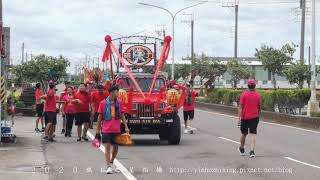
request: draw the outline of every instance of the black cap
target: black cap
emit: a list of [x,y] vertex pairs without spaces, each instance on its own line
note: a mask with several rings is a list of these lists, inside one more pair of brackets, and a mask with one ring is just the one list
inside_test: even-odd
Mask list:
[[103,90],[104,88],[104,86],[102,85],[98,85],[97,88],[99,90]]
[[117,90],[119,90],[118,86],[114,85],[111,85],[108,90],[109,92],[109,93],[115,90],[119,91]]

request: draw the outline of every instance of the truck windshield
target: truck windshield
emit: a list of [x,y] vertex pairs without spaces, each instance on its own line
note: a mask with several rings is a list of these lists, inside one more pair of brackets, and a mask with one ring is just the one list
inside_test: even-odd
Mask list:
[[[136,80],[140,87],[143,92],[149,92],[152,82],[153,79],[149,78],[136,78]],[[155,85],[153,89],[153,91],[159,91],[161,87],[165,85],[165,83],[164,79],[159,78],[157,79],[156,80]],[[119,79],[122,80],[127,84],[131,86],[129,87],[133,87],[136,92],[137,90],[134,84],[131,79]],[[122,89],[129,90],[129,88],[125,85],[121,85],[120,88]]]

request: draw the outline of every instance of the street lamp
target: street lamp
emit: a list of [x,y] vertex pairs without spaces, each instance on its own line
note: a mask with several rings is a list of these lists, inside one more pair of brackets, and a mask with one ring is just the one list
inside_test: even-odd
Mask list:
[[200,5],[205,3],[209,1],[202,1],[202,2],[189,6],[183,8],[177,11],[175,14],[170,11],[167,9],[160,6],[155,5],[141,2],[138,3],[141,5],[153,7],[164,10],[165,11],[170,14],[170,15],[172,18],[172,73],[171,77],[173,81],[174,79],[174,56],[175,46],[174,41],[175,31],[175,19],[178,14],[179,13],[184,10]]

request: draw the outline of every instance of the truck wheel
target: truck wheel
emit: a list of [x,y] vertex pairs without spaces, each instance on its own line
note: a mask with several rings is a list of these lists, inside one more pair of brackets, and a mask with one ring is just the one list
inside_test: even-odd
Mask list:
[[159,134],[159,137],[160,141],[164,141],[168,139],[168,137],[167,136],[163,134]]
[[173,119],[173,123],[169,130],[168,143],[172,145],[176,145],[180,143],[181,135],[181,128],[180,119],[178,115],[175,115]]

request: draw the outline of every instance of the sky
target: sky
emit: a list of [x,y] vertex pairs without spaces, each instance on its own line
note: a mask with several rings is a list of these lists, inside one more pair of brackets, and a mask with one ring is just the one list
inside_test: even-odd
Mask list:
[[[11,26],[11,54],[14,64],[21,63],[21,46],[23,41],[27,52],[36,55],[42,53],[54,56],[63,55],[69,58],[73,66],[87,55],[97,58],[103,54],[104,42],[104,36],[109,33],[113,38],[122,35],[131,35],[141,31],[138,35],[159,36],[155,31],[164,28],[168,35],[172,35],[172,21],[168,13],[160,9],[144,6],[138,3],[142,2],[162,6],[174,13],[185,7],[199,2],[195,0],[3,0],[4,26]],[[254,57],[255,48],[259,48],[262,44],[270,45],[277,48],[286,43],[300,44],[300,21],[295,8],[299,7],[299,0],[237,0],[239,7],[239,34],[238,57]],[[209,0],[209,2],[181,12],[177,16],[175,20],[175,59],[179,60],[183,57],[190,55],[191,34],[190,24],[185,22],[190,20],[190,14],[194,15],[194,53],[205,53],[211,56],[232,57],[234,49],[234,34],[233,36],[235,18],[234,7],[223,7],[223,5],[232,5],[235,0]],[[307,0],[307,11],[306,38],[305,42],[306,48],[306,58],[308,57],[307,48],[311,43],[311,15],[310,0]],[[316,0],[317,22],[317,55],[320,51],[320,35],[319,31],[320,13],[320,1]],[[299,48],[294,56],[299,58]]]

